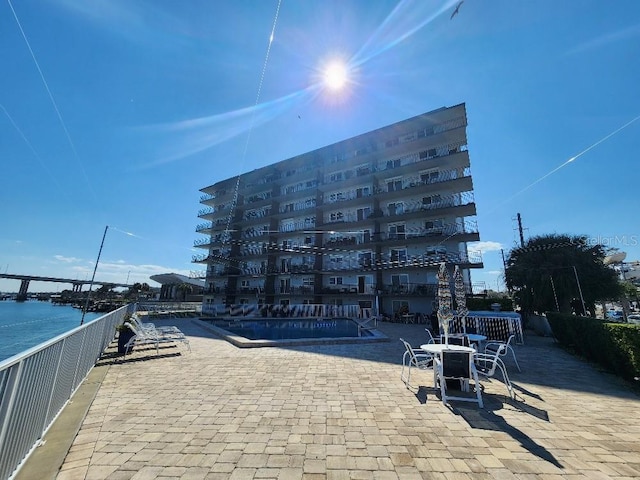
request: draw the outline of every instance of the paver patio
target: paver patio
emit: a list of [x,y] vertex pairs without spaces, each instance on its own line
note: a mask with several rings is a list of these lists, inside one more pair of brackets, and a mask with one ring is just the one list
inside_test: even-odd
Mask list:
[[165,346],[157,356],[154,349],[139,349],[123,362],[104,359],[111,366],[56,479],[142,480],[151,479],[471,479],[640,478],[640,397],[622,382],[586,364],[561,350],[551,339],[528,335],[517,351],[522,374],[506,361],[519,400],[508,401],[503,383],[485,380],[485,408],[453,402],[453,411],[442,404],[432,387],[433,373],[412,370],[412,383],[420,387],[410,392],[400,379],[400,362],[404,351],[399,336],[418,346],[425,339],[423,325],[382,324],[380,328],[392,339],[389,343],[306,346],[291,348],[239,349],[214,336],[193,321],[184,319],[172,321],[190,336],[192,353],[180,347]]

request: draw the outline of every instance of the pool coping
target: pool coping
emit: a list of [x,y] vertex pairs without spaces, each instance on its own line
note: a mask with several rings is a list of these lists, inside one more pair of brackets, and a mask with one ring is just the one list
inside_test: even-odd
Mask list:
[[222,319],[223,318],[217,317],[205,320],[199,319],[193,319],[197,324],[219,337],[240,348],[284,347],[312,345],[360,344],[367,343],[387,342],[392,340],[379,330],[375,328],[368,327],[367,330],[374,335],[370,337],[346,337],[324,338],[306,338],[292,339],[270,340],[252,340],[232,333],[219,327],[213,325],[206,320]]

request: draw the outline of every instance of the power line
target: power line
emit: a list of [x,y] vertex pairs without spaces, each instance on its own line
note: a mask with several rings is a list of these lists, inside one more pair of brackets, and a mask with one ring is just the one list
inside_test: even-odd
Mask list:
[[[258,86],[254,107],[258,105],[260,98],[265,74],[273,41],[282,0],[279,0],[276,10],[263,65]],[[247,153],[254,125],[256,108],[253,108],[250,123],[241,157],[240,166],[240,171],[242,171],[245,164]],[[237,175],[236,184],[234,190],[234,196],[231,203],[229,215],[227,219],[227,224],[226,231],[229,230],[237,203],[239,192],[240,179],[242,174]]]
[[71,149],[83,175],[87,183],[87,187],[88,187],[95,199],[96,195],[92,188],[82,162],[79,156],[73,141],[72,140],[70,134],[56,102],[43,73],[41,69],[38,61],[32,49],[29,41],[22,26],[20,21],[10,0],[7,0],[15,20],[35,65],[59,120]]

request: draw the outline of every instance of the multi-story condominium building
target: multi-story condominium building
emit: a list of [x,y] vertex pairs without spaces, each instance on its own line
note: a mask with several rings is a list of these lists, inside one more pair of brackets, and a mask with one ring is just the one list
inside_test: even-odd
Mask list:
[[372,308],[389,315],[406,306],[410,312],[431,313],[437,291],[437,270],[442,261],[451,267],[458,264],[466,284],[470,285],[470,269],[483,267],[480,256],[469,256],[466,242],[479,240],[466,133],[466,105],[461,105],[438,109],[214,184],[202,189],[200,218],[207,221],[195,229],[206,237],[195,241],[195,246],[207,251],[194,257],[193,262],[207,265],[203,312],[213,312],[221,306],[245,304],[291,305],[316,304],[355,305],[365,309]]

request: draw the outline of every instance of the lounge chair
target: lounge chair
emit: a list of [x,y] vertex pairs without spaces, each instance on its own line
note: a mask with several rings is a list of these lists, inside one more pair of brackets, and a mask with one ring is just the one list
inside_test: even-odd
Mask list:
[[125,357],[133,346],[144,345],[154,345],[156,348],[156,353],[159,354],[159,345],[162,343],[172,343],[179,342],[185,344],[188,348],[191,351],[189,342],[185,335],[180,332],[180,334],[170,333],[166,334],[154,329],[145,328],[141,328],[127,321],[124,324],[130,328],[135,334],[127,343],[125,346]]

